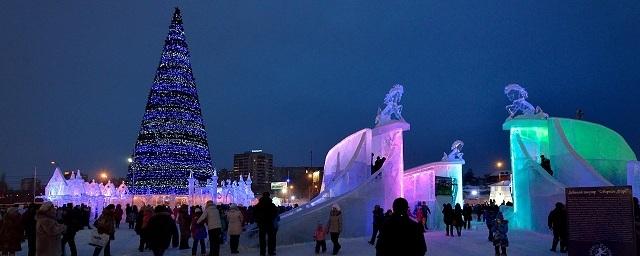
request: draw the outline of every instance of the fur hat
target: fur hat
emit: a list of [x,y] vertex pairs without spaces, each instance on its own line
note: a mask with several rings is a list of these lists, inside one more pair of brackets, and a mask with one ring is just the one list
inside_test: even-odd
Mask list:
[[46,213],[53,209],[54,207],[52,203],[50,202],[46,202],[42,204],[38,210],[38,212],[42,213]]

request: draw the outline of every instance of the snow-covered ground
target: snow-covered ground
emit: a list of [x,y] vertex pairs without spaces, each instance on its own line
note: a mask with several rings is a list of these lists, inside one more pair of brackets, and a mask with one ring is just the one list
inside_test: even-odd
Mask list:
[[[493,255],[493,247],[487,240],[487,234],[486,227],[478,223],[474,223],[472,230],[467,231],[463,230],[462,237],[446,237],[443,231],[432,231],[425,234],[428,250],[427,255],[434,256],[462,255],[469,256],[482,256]],[[533,232],[517,230],[510,230],[509,235],[510,245],[508,249],[508,255],[528,256],[563,255],[549,251],[552,238],[551,234],[542,234]],[[123,256],[149,256],[153,254],[148,250],[141,253],[137,251],[138,237],[133,230],[126,229],[126,224],[116,231],[116,240],[112,242],[111,251],[112,255]],[[375,255],[375,248],[367,243],[368,237],[341,239],[342,249],[339,254],[348,256]],[[314,255],[314,241],[308,243],[284,246],[277,246],[277,256],[295,256]],[[77,235],[76,240],[79,256],[92,255],[94,247],[88,245],[90,230],[82,230]],[[171,248],[164,254],[168,256],[186,256],[191,255],[191,250],[179,250]],[[240,255],[259,255],[257,248],[243,248],[241,242]],[[221,255],[230,255],[228,243],[222,246]],[[324,254],[328,256],[333,244],[327,239],[328,252]],[[26,243],[23,243],[23,251],[16,255],[26,255]],[[312,231],[309,232],[311,241]],[[70,253],[67,247],[67,256]]]

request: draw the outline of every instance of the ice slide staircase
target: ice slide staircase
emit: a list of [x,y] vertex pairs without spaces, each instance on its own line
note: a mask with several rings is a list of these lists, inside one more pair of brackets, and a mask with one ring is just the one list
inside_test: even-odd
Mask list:
[[[625,165],[627,161],[635,160],[635,155],[620,135],[603,126],[583,121],[557,118],[550,118],[542,120],[513,120],[505,122],[505,126],[511,129],[511,148],[513,175],[513,194],[515,202],[514,214],[511,218],[514,226],[528,229],[541,231],[546,230],[548,213],[553,209],[555,202],[565,202],[565,187],[607,186],[626,184],[622,177],[626,175]],[[551,159],[553,176],[547,173],[536,161],[540,154],[544,154]],[[599,149],[604,142],[614,145],[603,147],[616,149],[614,153]],[[580,145],[581,153],[573,146]]]

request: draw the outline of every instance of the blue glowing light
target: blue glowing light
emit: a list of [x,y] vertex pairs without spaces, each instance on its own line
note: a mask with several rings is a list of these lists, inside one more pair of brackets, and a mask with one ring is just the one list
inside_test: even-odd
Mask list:
[[196,179],[203,183],[213,174],[213,170],[205,128],[200,106],[194,77],[191,68],[190,55],[186,41],[180,10],[176,8],[170,26],[154,81],[151,87],[141,126],[128,172],[127,178],[132,194],[187,194],[188,178],[191,171]]

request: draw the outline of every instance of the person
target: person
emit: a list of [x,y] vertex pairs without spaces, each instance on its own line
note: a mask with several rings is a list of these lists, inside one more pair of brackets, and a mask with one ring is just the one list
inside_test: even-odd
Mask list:
[[171,216],[170,209],[161,205],[157,205],[154,210],[154,215],[150,219],[147,226],[147,236],[149,247],[152,251],[155,256],[162,256],[169,247],[171,242],[172,237],[176,235],[178,232],[175,222]]
[[97,246],[94,250],[93,256],[98,256],[104,248],[104,256],[110,256],[110,241],[115,239],[115,216],[114,218],[115,212],[115,207],[113,204],[109,204],[102,212],[99,218],[94,222],[94,226],[99,234],[109,234],[109,240],[104,247]]
[[92,229],[90,225],[91,207],[88,206],[83,204],[81,207],[83,210],[82,219],[83,217],[84,225],[82,226],[86,226],[88,230],[89,229]]
[[184,204],[180,206],[178,216],[178,222],[180,234],[179,249],[190,249],[189,244],[190,233],[191,223],[191,217],[189,214],[188,210],[188,206]]
[[148,248],[148,242],[146,238],[147,234],[146,230],[149,221],[153,214],[153,210],[151,206],[147,205],[148,206],[142,206],[136,220],[135,231],[140,237],[139,240],[139,246],[138,248],[139,252],[143,252],[145,248]]
[[55,219],[56,215],[56,210],[51,202],[44,202],[37,211],[36,220],[36,255],[61,255],[62,252],[61,247],[61,240],[62,234],[66,229],[65,225],[60,223]]
[[201,255],[204,256],[206,255],[205,240],[207,237],[207,230],[204,224],[200,223],[197,223],[197,221],[202,215],[202,211],[200,207],[196,207],[193,211],[191,225],[191,234],[193,238],[192,252],[192,256],[195,256],[197,252],[197,246],[199,242],[201,249]]
[[244,218],[237,205],[232,203],[228,212],[227,211],[228,229],[228,233],[230,237],[230,249],[232,254],[237,254],[239,253],[238,249],[239,241],[240,236],[242,232]]
[[503,215],[499,210],[492,226],[491,231],[493,234],[493,243],[496,256],[507,256],[506,248],[509,244],[507,235],[508,229],[508,221],[503,219]]
[[63,224],[65,224],[67,228],[63,234],[61,247],[62,247],[63,256],[65,251],[65,246],[68,242],[71,256],[77,256],[77,249],[75,241],[75,236],[77,232],[81,229],[83,224],[81,214],[82,216],[82,211],[77,204],[76,208],[72,207],[72,203],[68,203],[66,209],[63,213]]
[[38,205],[31,203],[26,212],[22,216],[22,220],[25,233],[27,241],[28,251],[28,256],[35,256],[36,254],[36,213],[38,209]]
[[475,204],[473,208],[474,211],[477,216],[477,221],[479,222],[483,219],[481,219],[483,211],[482,206],[479,204]]
[[444,223],[445,223],[446,232],[446,236],[454,236],[453,229],[453,223],[454,213],[451,204],[443,204],[443,211],[442,209]]
[[489,232],[488,237],[488,241],[493,241],[493,237],[492,226],[494,225],[497,214],[499,209],[497,205],[496,205],[491,201],[490,203],[485,210],[484,216],[486,225]]
[[473,211],[471,206],[467,203],[465,203],[462,209],[462,214],[464,219],[464,223],[463,225],[464,229],[468,229],[467,230],[471,228],[471,222],[473,218]]
[[172,217],[174,220],[178,220],[177,219],[179,213],[179,210],[177,206],[177,204],[176,204],[171,212]]
[[15,255],[16,251],[21,251],[21,244],[23,237],[23,230],[21,217],[17,207],[9,207],[5,215],[1,218],[0,229],[0,253],[3,255]]
[[124,213],[122,209],[120,204],[117,204],[115,209],[114,212],[115,228],[119,228],[120,223],[122,219],[123,213]]
[[552,246],[550,250],[551,251],[555,252],[559,241],[560,243],[560,252],[564,253],[567,249],[567,236],[568,232],[567,219],[567,214],[565,208],[563,204],[558,201],[555,206],[555,209],[551,211],[548,217],[548,225],[549,229],[553,231],[553,239]]
[[378,233],[384,221],[384,214],[383,209],[379,206],[381,205],[376,205],[375,204],[373,212],[372,210],[373,216],[373,232],[371,238],[368,243],[372,245],[374,245]]
[[197,223],[203,223],[206,221],[208,232],[210,247],[210,256],[218,256],[220,251],[221,233],[221,221],[219,211],[213,201],[210,200],[206,202],[206,207],[204,213],[198,218]]
[[391,256],[395,255],[412,256],[423,256],[428,251],[425,243],[422,226],[409,218],[409,205],[406,199],[400,197],[394,200],[392,208],[393,212],[391,216],[382,226],[376,247],[376,256]]
[[550,160],[543,155],[540,155],[541,161],[541,167],[549,173],[549,174],[553,176],[553,172],[551,168],[551,165]]
[[259,231],[259,239],[260,255],[264,256],[267,248],[269,255],[275,255],[276,239],[276,228],[274,224],[276,224],[276,218],[278,218],[278,209],[272,201],[269,192],[264,192],[256,205],[253,209],[254,220],[257,224]]
[[582,109],[577,109],[576,112],[576,119],[578,120],[582,120],[584,117],[584,113]]
[[137,205],[133,205],[129,214],[128,213],[126,218],[129,228],[130,229],[134,229],[137,218],[137,217],[139,213]]
[[339,236],[342,231],[342,213],[340,208],[338,204],[333,204],[331,209],[330,214],[329,220],[327,226],[327,233],[329,233],[333,246],[332,254],[336,256],[341,248],[339,241]]
[[315,252],[318,256],[320,252],[325,253],[326,251],[325,230],[322,224],[318,223],[315,231],[313,236],[314,240],[316,243],[315,248]]
[[462,209],[459,203],[456,203],[455,208],[453,211],[453,219],[452,223],[456,230],[456,232],[459,238],[461,235],[461,230],[464,224],[463,215]]
[[[415,219],[419,224],[424,225],[424,211],[423,213],[421,202],[418,202],[415,208],[414,209],[414,213]],[[425,230],[424,230],[425,232],[427,231]]]
[[426,202],[427,201],[422,201],[422,210],[424,219],[424,229],[427,230],[428,230],[428,218],[431,213],[430,209]]

